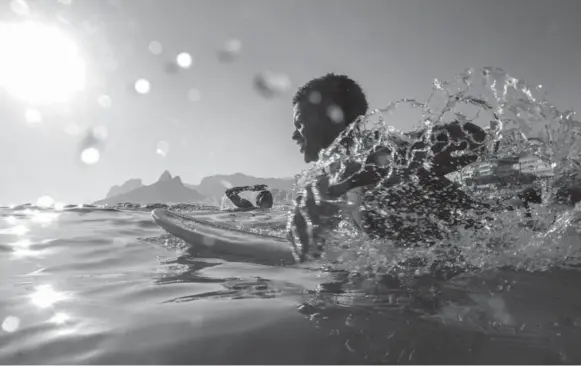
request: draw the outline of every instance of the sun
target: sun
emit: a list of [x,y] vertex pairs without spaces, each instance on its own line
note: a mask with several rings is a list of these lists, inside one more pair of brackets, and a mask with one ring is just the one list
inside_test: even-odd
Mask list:
[[48,104],[65,102],[69,101],[74,94],[84,89],[85,85],[85,62],[75,42],[58,28],[34,22],[0,23],[0,88],[4,89],[12,96],[25,102],[35,104]]

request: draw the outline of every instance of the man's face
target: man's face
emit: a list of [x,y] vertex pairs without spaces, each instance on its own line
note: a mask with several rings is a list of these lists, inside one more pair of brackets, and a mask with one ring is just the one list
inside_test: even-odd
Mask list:
[[305,162],[307,163],[318,160],[318,155],[323,147],[321,143],[321,136],[317,132],[321,123],[319,120],[319,114],[315,106],[310,103],[306,103],[298,102],[293,107],[293,115],[295,130],[291,137],[299,146],[300,152],[303,153]]

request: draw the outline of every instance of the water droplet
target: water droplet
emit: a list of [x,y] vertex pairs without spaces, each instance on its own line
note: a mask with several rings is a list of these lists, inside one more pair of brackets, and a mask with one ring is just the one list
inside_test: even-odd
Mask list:
[[111,108],[112,104],[112,99],[107,95],[102,95],[98,97],[97,103],[103,108],[107,109]]
[[191,55],[185,52],[184,52],[177,55],[176,60],[178,66],[184,69],[188,69],[192,66],[193,60]]
[[136,81],[135,86],[135,90],[140,94],[146,94],[150,92],[150,87],[151,89],[150,83],[148,80],[144,79],[140,79]]
[[312,91],[309,95],[309,102],[313,104],[318,104],[321,102],[322,98],[321,94],[317,91]]
[[188,100],[189,98],[192,102],[196,102],[200,100],[201,98],[201,92],[197,89],[193,88],[188,91]]
[[86,164],[88,165],[92,165],[97,163],[100,159],[100,153],[96,148],[92,147],[83,150],[81,154],[81,161]]
[[23,16],[30,15],[30,9],[27,3],[23,0],[11,0],[9,5],[11,10],[16,14],[20,16]]
[[148,49],[151,53],[155,55],[159,55],[163,52],[163,48],[161,43],[157,41],[151,41],[148,46]]
[[1,327],[3,331],[10,333],[17,331],[20,325],[20,319],[17,317],[13,316],[9,316],[4,319],[4,320]]
[[221,180],[220,182],[224,187],[228,189],[233,187],[233,184],[230,182],[226,180]]
[[42,115],[38,110],[32,109],[27,109],[25,113],[25,117],[26,121],[30,124],[37,124],[42,122]]
[[230,39],[226,41],[223,47],[219,52],[219,59],[226,61],[231,61],[235,59],[240,53],[242,49],[242,42],[238,39]]
[[169,143],[165,141],[160,141],[157,143],[156,152],[156,153],[163,157],[166,157],[169,151]]
[[327,114],[330,119],[335,123],[342,123],[344,120],[344,115],[342,109],[338,106],[333,104],[327,108]]
[[79,135],[81,131],[79,126],[75,124],[70,124],[65,127],[65,133],[66,133],[72,136],[77,136]]
[[43,196],[39,198],[36,203],[37,206],[43,208],[49,208],[53,207],[54,203],[54,199],[52,197],[48,196]]
[[95,137],[101,140],[105,140],[108,136],[108,131],[106,127],[101,125],[93,128],[92,131]]
[[290,79],[287,75],[278,73],[270,72],[264,72],[259,74],[255,77],[254,82],[256,88],[264,97],[271,98],[283,93],[289,90],[291,85]]

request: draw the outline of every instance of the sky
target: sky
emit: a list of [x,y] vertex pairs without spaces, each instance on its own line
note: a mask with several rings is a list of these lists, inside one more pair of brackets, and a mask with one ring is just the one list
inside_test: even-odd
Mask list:
[[[0,90],[0,205],[33,202],[45,195],[66,203],[92,202],[103,197],[112,185],[137,177],[150,185],[166,170],[194,185],[207,175],[239,172],[260,177],[291,177],[306,167],[295,143],[290,138],[293,128],[291,99],[295,90],[310,79],[331,72],[347,74],[359,82],[366,92],[371,108],[378,108],[405,97],[424,99],[430,94],[433,78],[448,79],[470,67],[497,66],[533,85],[542,84],[551,102],[561,109],[577,109],[581,100],[581,48],[579,44],[581,4],[578,0],[486,0],[367,0],[363,1],[329,0],[305,1],[233,0],[30,0],[27,15],[16,14],[9,1],[0,5],[0,21],[20,22],[27,20],[56,25],[75,40],[86,63],[86,86],[69,101],[37,106]],[[252,84],[256,74],[268,71],[288,76],[291,88],[273,98],[264,98]],[[92,128],[106,129],[108,135],[99,146],[100,160],[89,166],[79,159],[85,135]],[[224,62],[217,53],[230,38],[240,40],[242,47],[234,60]],[[167,66],[183,51],[194,57],[191,68],[170,73]],[[135,92],[134,83],[141,78],[150,81],[150,92],[142,95]],[[32,108],[43,116],[40,123],[26,123],[26,110]],[[163,50],[158,56],[148,50],[152,40],[161,43]],[[192,102],[187,96],[190,89],[199,91],[200,99]],[[170,148],[163,155],[156,152],[160,140]],[[103,108],[98,102],[110,97],[110,108]],[[394,126],[404,130],[413,124]]]

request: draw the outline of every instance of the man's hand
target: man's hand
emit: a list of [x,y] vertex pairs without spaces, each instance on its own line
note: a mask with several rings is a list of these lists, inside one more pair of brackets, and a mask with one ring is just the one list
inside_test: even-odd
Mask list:
[[251,187],[251,190],[254,191],[260,191],[265,190],[268,186],[265,184],[257,184],[259,185],[255,185]]

